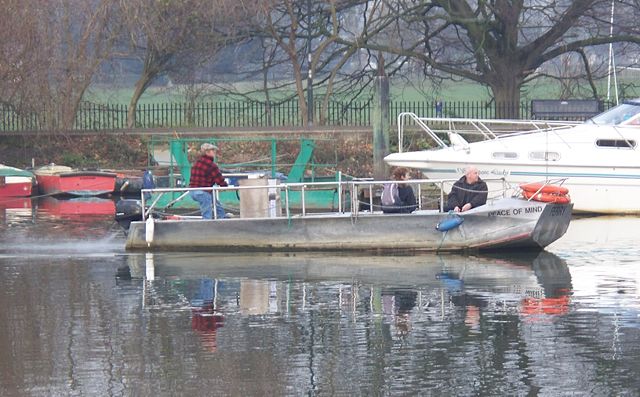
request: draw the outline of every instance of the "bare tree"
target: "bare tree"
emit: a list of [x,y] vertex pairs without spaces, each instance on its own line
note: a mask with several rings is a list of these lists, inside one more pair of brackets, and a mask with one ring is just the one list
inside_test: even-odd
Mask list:
[[79,104],[102,62],[109,57],[119,32],[119,26],[117,18],[116,0],[98,0],[94,1],[72,0],[61,0],[54,11],[55,18],[51,36],[57,39],[57,44],[54,48],[50,73],[49,96],[51,103],[58,103],[60,110],[60,124],[65,130],[73,127]]
[[38,5],[43,6],[45,1],[23,0],[0,0],[0,19],[4,21],[21,21],[21,24],[4,23],[0,24],[0,103],[20,107],[20,103],[29,96],[25,94],[25,89],[31,82],[30,76],[43,73],[38,69],[47,69],[43,64],[47,57],[37,59],[39,55],[38,47],[40,34],[39,29],[40,22],[45,17],[37,10],[41,9]]
[[[319,1],[301,0],[286,0],[278,2],[263,2],[263,12],[262,25],[257,27],[259,34],[264,35],[264,42],[271,41],[279,51],[269,52],[269,62],[263,62],[263,69],[279,67],[284,63],[289,65],[301,116],[304,125],[310,125],[311,121],[309,117],[314,97],[322,96],[322,110],[316,123],[324,124],[329,101],[336,92],[343,89],[352,90],[363,81],[352,74],[341,74],[341,72],[357,53],[357,48],[338,43],[338,38],[342,35],[351,36],[348,30],[350,21],[349,14],[354,6],[367,2],[358,0],[323,0]],[[314,87],[321,89],[314,92]]]
[[143,69],[135,87],[128,109],[128,127],[135,126],[135,109],[140,98],[150,85],[160,76],[186,68],[191,69],[209,59],[228,44],[240,40],[244,37],[242,28],[255,13],[255,4],[234,0],[172,0],[159,2],[154,0],[121,0],[121,5],[129,31],[129,35],[134,51],[142,61]]
[[[345,44],[377,50],[410,58],[423,63],[433,71],[464,78],[488,86],[497,103],[519,103],[522,85],[540,75],[540,69],[563,54],[584,52],[593,47],[609,43],[624,42],[640,44],[639,25],[628,15],[638,15],[638,5],[633,2],[616,1],[616,13],[619,17],[612,32],[609,17],[612,0],[581,0],[554,2],[493,0],[489,1],[439,0],[420,2],[409,0],[372,0],[368,6],[376,12],[363,15],[360,34],[354,39],[340,41]],[[517,108],[507,108],[497,116],[506,117],[517,116]],[[587,61],[589,57],[577,56],[580,61]],[[587,73],[589,64],[582,70]]]
[[[302,116],[304,125],[308,125],[308,105],[304,95],[305,91],[304,86],[303,65],[308,46],[305,40],[301,39],[305,13],[302,8],[306,6],[307,2],[292,0],[284,0],[280,2],[264,2],[262,12],[264,16],[264,30],[267,35],[276,42],[278,47],[284,52],[291,66],[291,71],[293,75],[296,93],[298,98],[299,110]],[[309,36],[306,40],[310,40]]]
[[18,110],[42,112],[46,108],[46,114],[41,114],[41,123],[51,129],[69,129],[73,127],[78,107],[99,66],[108,56],[117,35],[117,26],[115,22],[115,0],[54,0],[50,1],[38,0],[1,0],[0,7],[3,21],[20,21],[20,23],[2,23],[0,46],[4,61],[0,61],[0,73],[2,84],[2,100],[11,104]]

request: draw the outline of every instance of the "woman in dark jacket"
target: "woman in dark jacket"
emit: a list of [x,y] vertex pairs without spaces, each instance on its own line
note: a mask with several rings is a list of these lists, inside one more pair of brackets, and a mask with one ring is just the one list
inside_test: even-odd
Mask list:
[[410,213],[416,210],[417,207],[415,195],[413,189],[410,185],[401,182],[409,179],[409,172],[407,168],[399,167],[394,170],[392,174],[392,178],[397,181],[397,191],[398,195],[396,198],[396,202],[391,206],[382,206],[383,213]]

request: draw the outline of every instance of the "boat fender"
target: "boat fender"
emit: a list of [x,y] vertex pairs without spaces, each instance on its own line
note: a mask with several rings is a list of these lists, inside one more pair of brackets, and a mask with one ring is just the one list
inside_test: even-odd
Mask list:
[[443,232],[453,229],[457,227],[464,222],[464,218],[456,214],[449,214],[446,218],[439,222],[436,226],[436,230]]
[[148,248],[153,241],[154,237],[154,227],[155,225],[153,217],[150,216],[146,221],[145,224],[145,240],[147,244]]

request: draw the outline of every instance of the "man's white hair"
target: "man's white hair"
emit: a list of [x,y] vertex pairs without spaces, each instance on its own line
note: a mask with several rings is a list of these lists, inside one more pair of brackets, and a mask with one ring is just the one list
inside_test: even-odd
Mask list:
[[470,165],[471,166],[467,166],[464,171],[464,174],[467,175],[471,172],[474,171],[478,171],[478,168],[476,166]]

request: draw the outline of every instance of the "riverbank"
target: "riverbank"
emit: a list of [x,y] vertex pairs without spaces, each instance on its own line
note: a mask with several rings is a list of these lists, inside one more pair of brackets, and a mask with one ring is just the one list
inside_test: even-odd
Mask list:
[[[14,136],[3,138],[0,142],[0,156],[2,163],[21,168],[27,168],[52,163],[68,165],[72,167],[137,170],[142,170],[150,167],[149,145],[153,135],[80,135],[48,134],[44,135]],[[325,165],[315,171],[329,174],[340,171],[346,174],[362,177],[371,176],[373,167],[372,137],[370,132],[329,132],[306,136],[302,133],[278,134],[277,139],[291,139],[278,143],[279,164],[283,164],[283,172],[288,170],[299,150],[299,138],[307,138],[314,139],[316,148],[313,154],[313,163]],[[265,140],[266,136],[262,134],[215,134],[211,138],[248,138],[243,141],[227,141],[218,143],[221,149],[218,161],[222,164],[234,164],[250,162],[270,155],[270,151],[265,149],[264,145],[259,145],[250,138]],[[200,134],[189,147],[192,157],[197,151],[197,142],[207,138]]]

